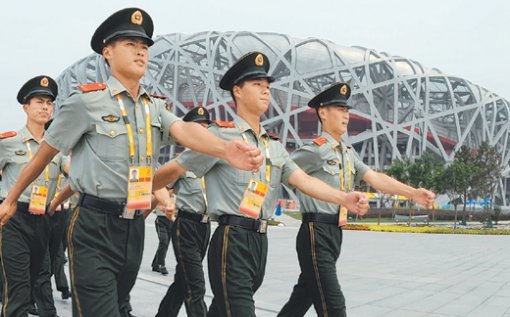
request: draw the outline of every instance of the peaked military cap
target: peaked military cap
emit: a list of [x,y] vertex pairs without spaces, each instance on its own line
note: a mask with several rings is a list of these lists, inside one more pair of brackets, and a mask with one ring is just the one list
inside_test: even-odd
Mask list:
[[350,108],[352,107],[347,104],[347,99],[348,100],[351,94],[351,90],[348,84],[344,83],[337,83],[323,91],[314,97],[308,102],[308,106],[312,108],[317,108],[325,106],[333,105],[344,106]]
[[266,55],[260,52],[251,52],[241,57],[234,65],[229,68],[220,81],[220,88],[228,91],[232,90],[233,86],[239,84],[244,81],[249,79],[266,78],[269,82],[273,82],[274,78],[268,75],[268,72],[270,65],[269,61]]
[[153,22],[148,13],[141,9],[137,8],[127,8],[116,12],[106,19],[96,30],[91,39],[91,46],[94,51],[99,54],[102,54],[103,47],[113,40],[120,37],[137,37],[145,39],[150,47],[154,42],[152,38],[154,27]]
[[48,96],[54,101],[58,93],[58,88],[57,84],[51,77],[44,75],[40,75],[29,80],[22,86],[17,95],[17,99],[20,104],[24,104],[28,103],[31,98],[35,96]]
[[192,122],[202,122],[211,123],[209,112],[203,107],[199,106],[194,108],[187,112],[185,116],[183,117],[183,121]]

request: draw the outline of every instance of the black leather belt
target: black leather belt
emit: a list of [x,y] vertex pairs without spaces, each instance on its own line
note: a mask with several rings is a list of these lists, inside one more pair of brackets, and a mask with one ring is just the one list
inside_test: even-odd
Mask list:
[[334,214],[314,213],[303,213],[302,216],[302,221],[305,222],[317,222],[333,224],[338,225],[338,215]]
[[210,222],[209,215],[207,214],[201,214],[184,210],[183,209],[179,209],[177,216],[178,217],[182,217],[187,219],[190,220],[203,223],[208,223]]
[[[80,198],[78,205],[83,207],[88,208],[94,209],[103,213],[110,214],[123,218],[127,218],[123,216],[125,210],[126,202],[117,202],[106,199],[100,198],[92,195],[81,193]],[[143,215],[143,210],[136,210],[134,213],[134,217],[138,217]]]
[[237,226],[260,233],[267,233],[267,220],[263,219],[254,219],[240,216],[232,215],[223,215],[218,218],[218,223],[221,225],[230,225]]

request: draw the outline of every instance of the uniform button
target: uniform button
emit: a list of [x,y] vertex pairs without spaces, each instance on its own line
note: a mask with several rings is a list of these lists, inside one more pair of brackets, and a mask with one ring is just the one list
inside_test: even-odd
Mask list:
[[110,131],[110,136],[115,136],[116,132],[113,130]]
[[144,129],[143,128],[139,128],[138,132],[139,130],[139,134],[143,134],[144,133]]
[[145,157],[143,156],[141,156],[140,161],[145,161]]

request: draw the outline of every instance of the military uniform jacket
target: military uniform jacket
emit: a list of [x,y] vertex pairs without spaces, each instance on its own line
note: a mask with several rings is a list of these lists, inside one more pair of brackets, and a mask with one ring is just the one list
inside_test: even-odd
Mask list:
[[[16,181],[22,169],[27,165],[30,160],[29,153],[26,142],[29,142],[33,156],[38,150],[40,144],[32,135],[28,129],[25,127],[18,131],[16,136],[0,140],[0,169],[2,172],[2,179],[0,193],[0,197],[4,199]],[[64,173],[64,166],[69,164],[69,157],[59,153],[52,160],[49,165],[49,178],[47,204],[49,204],[55,194],[58,176],[59,174]],[[45,180],[45,170],[44,170],[33,183],[25,189],[25,190],[17,201],[29,203],[32,187],[38,180],[42,185]]]
[[201,214],[205,213],[207,208],[204,195],[202,191],[202,183],[201,178],[197,177],[194,173],[190,171],[186,171],[173,185],[176,195],[176,205],[177,209],[184,210]]
[[139,96],[133,98],[117,79],[111,76],[105,84],[95,84],[106,86],[89,92],[74,92],[62,105],[52,124],[46,133],[46,140],[48,144],[64,153],[72,152],[70,179],[71,188],[76,191],[115,201],[125,201],[127,197],[127,190],[129,159],[129,146],[126,126],[122,119],[117,96],[121,95],[133,133],[135,148],[135,164],[145,161],[146,150],[145,117],[143,98],[148,98],[149,103],[152,134],[153,151],[152,163],[155,171],[161,145],[170,143],[169,132],[170,126],[179,119],[165,108],[164,100],[153,98],[140,86]]
[[242,197],[251,179],[266,181],[265,168],[266,163],[271,164],[271,171],[269,189],[262,208],[261,219],[268,219],[273,213],[278,192],[278,186],[282,183],[288,185],[288,176],[299,167],[291,160],[289,154],[281,143],[270,138],[265,129],[261,128],[260,137],[256,137],[248,124],[241,117],[236,117],[231,127],[223,127],[213,124],[208,128],[212,133],[225,140],[243,139],[243,133],[249,144],[258,147],[261,153],[265,154],[264,137],[269,141],[270,161],[265,160],[257,173],[236,169],[230,166],[226,161],[197,153],[189,150],[184,151],[176,160],[179,164],[199,177],[205,175],[206,187],[206,192],[208,200],[208,212],[214,220],[222,214],[244,216],[239,210]]
[[[343,173],[344,187],[344,191],[348,191],[353,189],[354,184],[359,184],[365,172],[370,168],[360,160],[353,149],[336,141],[329,133],[322,132],[321,137],[316,139],[313,143],[306,144],[292,153],[291,157],[306,173],[323,181],[334,188],[341,190],[340,181],[341,177],[340,173]],[[338,205],[325,202],[315,199],[297,190],[297,195],[300,202],[300,211],[303,213],[314,213],[337,214],[339,209]]]

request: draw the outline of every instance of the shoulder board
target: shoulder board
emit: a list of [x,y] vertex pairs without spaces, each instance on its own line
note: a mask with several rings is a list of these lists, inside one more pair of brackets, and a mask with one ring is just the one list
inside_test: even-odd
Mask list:
[[84,84],[78,85],[78,88],[83,92],[89,92],[103,90],[107,88],[107,85],[103,83],[93,83],[89,84]]
[[153,98],[165,100],[169,98],[167,97],[162,95],[152,94],[148,94]]
[[13,131],[7,131],[9,132],[0,133],[0,139],[4,139],[16,136],[17,134],[17,132]]
[[269,132],[267,134],[270,139],[278,141],[280,140],[280,138],[277,134]]
[[236,125],[235,124],[233,121],[225,121],[215,120],[214,123],[218,126],[222,128],[235,128]]
[[319,146],[321,146],[326,143],[327,143],[327,139],[324,137],[319,137],[315,139],[314,138],[313,143]]

